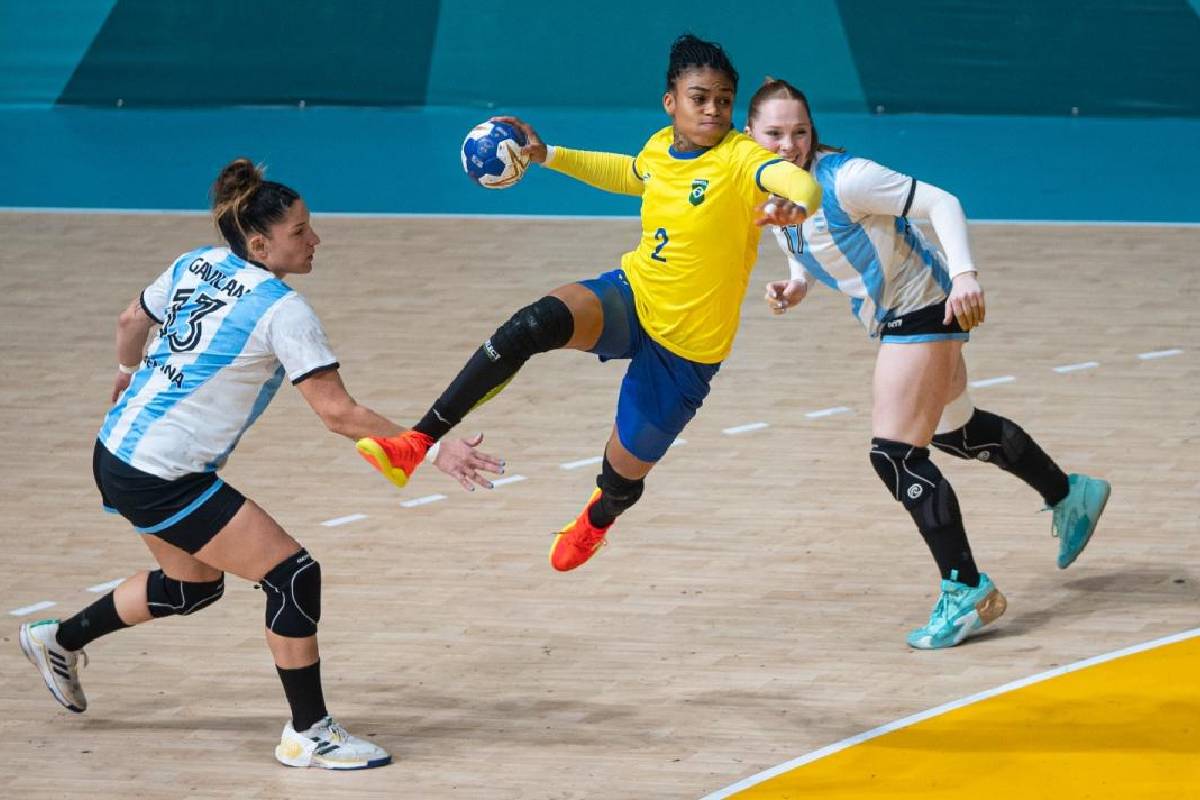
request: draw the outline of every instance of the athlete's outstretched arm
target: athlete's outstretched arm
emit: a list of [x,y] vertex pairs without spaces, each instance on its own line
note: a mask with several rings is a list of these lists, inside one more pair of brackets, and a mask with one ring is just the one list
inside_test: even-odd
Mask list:
[[116,336],[117,365],[125,365],[126,371],[119,368],[115,378],[110,400],[115,403],[122,392],[128,387],[133,373],[126,370],[135,369],[141,363],[148,335],[157,322],[150,317],[144,309],[140,297],[134,299],[118,318]]
[[789,162],[779,160],[762,165],[755,178],[761,188],[790,202],[784,203],[775,203],[769,200],[759,208],[763,215],[756,221],[758,225],[772,224],[782,226],[799,224],[821,206],[822,190],[819,183],[806,171]]
[[546,145],[532,127],[517,117],[500,116],[491,118],[493,122],[503,122],[519,128],[528,140],[522,151],[532,162],[538,163],[600,189],[615,193],[637,196],[643,195],[644,185],[635,170],[634,158],[628,155],[570,149]]
[[[312,375],[296,384],[301,394],[330,431],[354,440],[366,437],[390,437],[403,433],[406,429],[365,406],[357,403],[344,386],[337,369],[329,369]],[[474,449],[483,441],[482,433],[467,439],[448,439],[442,445],[433,461],[437,468],[459,482],[466,489],[471,490],[473,483],[492,489],[492,483],[479,473],[486,471],[501,475],[504,464],[500,459]]]

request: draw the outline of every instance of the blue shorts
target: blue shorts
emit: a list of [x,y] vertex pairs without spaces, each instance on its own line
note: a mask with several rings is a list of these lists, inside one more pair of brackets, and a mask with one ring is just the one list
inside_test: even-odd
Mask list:
[[621,443],[634,457],[647,462],[657,462],[701,406],[710,389],[710,383],[721,364],[705,364],[688,360],[670,352],[648,335],[637,317],[634,295],[623,270],[614,270],[580,283],[594,293],[602,304],[604,319],[603,329],[596,344],[590,351],[604,361],[615,359],[631,359],[620,388],[616,419],[616,430]]

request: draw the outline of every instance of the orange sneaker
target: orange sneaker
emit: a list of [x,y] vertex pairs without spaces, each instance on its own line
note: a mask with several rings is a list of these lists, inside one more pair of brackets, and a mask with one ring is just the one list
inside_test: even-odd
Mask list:
[[554,539],[549,556],[551,565],[558,571],[569,571],[582,565],[595,555],[606,542],[605,536],[611,525],[603,528],[596,528],[589,522],[588,511],[601,497],[601,489],[595,489],[582,513],[573,521],[561,529]]
[[398,487],[403,488],[421,463],[429,449],[434,444],[432,437],[414,430],[410,430],[395,437],[368,437],[357,440],[356,449],[371,465]]

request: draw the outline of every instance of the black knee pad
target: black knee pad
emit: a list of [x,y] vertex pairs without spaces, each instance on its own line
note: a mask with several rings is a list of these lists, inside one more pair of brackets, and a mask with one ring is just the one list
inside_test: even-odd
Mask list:
[[266,627],[277,635],[294,638],[301,638],[316,635],[320,616],[321,570],[318,562],[313,559],[307,550],[303,549],[274,566],[259,582],[267,596],[266,609]]
[[924,533],[962,519],[955,493],[938,468],[930,459],[928,449],[877,437],[872,439],[871,461],[881,479],[892,494],[912,515],[919,529]]
[[597,504],[605,517],[615,518],[636,503],[644,493],[645,479],[630,480],[618,474],[605,456],[602,466],[602,472],[597,476],[596,485],[603,492]]
[[557,297],[546,296],[516,312],[509,320],[499,327],[483,346],[484,351],[492,362],[504,360],[520,365],[533,355],[561,348],[568,342],[573,334],[574,324],[573,316],[565,303]]
[[1009,471],[1024,455],[1032,440],[1022,428],[1012,421],[981,409],[976,409],[973,415],[963,427],[951,432],[933,436],[933,443],[938,449],[963,459],[989,462]]
[[147,580],[147,597],[148,607],[152,617],[159,618],[176,615],[186,616],[213,604],[223,595],[224,583],[224,576],[213,582],[184,582],[169,577],[160,569],[149,573]]

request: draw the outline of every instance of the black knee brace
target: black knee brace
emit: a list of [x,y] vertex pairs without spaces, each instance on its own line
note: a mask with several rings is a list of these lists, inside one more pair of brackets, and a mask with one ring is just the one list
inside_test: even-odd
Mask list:
[[1026,432],[1012,421],[981,409],[977,409],[964,426],[954,431],[935,435],[932,442],[939,450],[963,459],[985,461],[1009,471],[1021,460],[1032,441]]
[[605,456],[602,466],[602,472],[597,476],[596,485],[601,491],[601,497],[592,507],[589,513],[589,520],[595,527],[607,527],[623,512],[638,502],[644,492],[645,479],[631,480],[618,474]]
[[961,518],[955,493],[938,468],[929,458],[929,449],[881,438],[873,438],[870,456],[872,465],[892,494],[910,512],[922,533],[938,528]]
[[492,362],[509,361],[513,367],[519,367],[533,355],[561,348],[570,340],[574,329],[574,319],[567,305],[557,297],[547,296],[518,311],[494,332],[491,338],[484,343],[483,351]]
[[978,579],[978,571],[971,554],[956,495],[952,487],[929,457],[929,449],[880,438],[872,438],[871,463],[894,497],[901,502],[911,515],[939,567],[943,578],[954,578],[974,587]]
[[159,618],[175,615],[189,615],[214,603],[223,595],[224,583],[224,576],[215,581],[207,582],[184,582],[169,577],[161,569],[149,572],[147,580],[147,599],[149,611],[152,617]]
[[275,566],[260,580],[260,585],[266,593],[266,627],[277,635],[294,638],[301,638],[315,635],[320,617],[321,572],[319,563],[313,559],[306,549],[302,549]]

